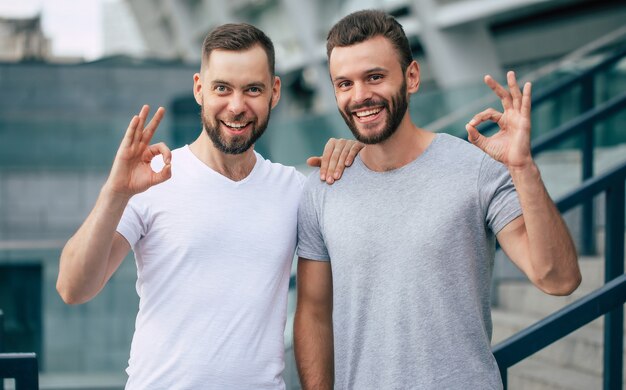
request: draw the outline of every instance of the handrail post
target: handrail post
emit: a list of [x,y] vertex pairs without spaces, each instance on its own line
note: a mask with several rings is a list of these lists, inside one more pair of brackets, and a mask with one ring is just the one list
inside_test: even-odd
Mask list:
[[2,381],[6,378],[13,378],[15,382],[15,390],[28,389],[39,389],[39,378],[37,357],[35,353],[4,353],[0,355],[0,378]]
[[[4,314],[2,310],[0,308],[0,353],[4,352]],[[4,390],[5,389],[4,384],[4,378],[0,378],[0,390]]]
[[0,308],[0,353],[4,352],[4,314],[2,310]]
[[[625,273],[624,272],[624,257],[625,195],[625,180],[623,176],[615,179],[612,185],[607,189],[605,207],[606,214],[605,239],[605,283]],[[605,390],[622,388],[623,368],[623,306],[619,306],[605,315],[604,330],[604,368],[603,377]]]
[[508,367],[501,367],[500,370],[500,374],[503,385],[503,390],[507,390],[508,386]]
[[[596,254],[596,246],[593,202],[593,198],[589,199],[582,204],[582,211],[580,236],[581,242],[580,252],[584,255],[592,255]],[[593,176],[594,166],[594,124],[589,124],[582,132],[582,140],[581,149],[582,159],[581,163],[582,175],[582,182]],[[593,109],[594,105],[594,96],[595,92],[593,75],[588,75],[581,80],[581,92],[580,110],[581,114]]]

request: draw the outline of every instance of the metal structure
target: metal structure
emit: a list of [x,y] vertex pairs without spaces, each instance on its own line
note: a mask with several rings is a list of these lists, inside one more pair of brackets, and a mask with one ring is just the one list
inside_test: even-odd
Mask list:
[[[589,109],[574,119],[533,142],[532,151],[536,154],[555,146],[565,140],[582,135],[583,183],[580,187],[556,202],[557,208],[563,213],[579,205],[583,206],[582,252],[587,252],[595,248],[592,203],[594,196],[605,193],[605,285],[593,292],[495,346],[494,352],[506,390],[508,368],[601,316],[605,314],[604,331],[604,390],[621,388],[623,376],[623,306],[626,301],[626,277],[624,270],[625,194],[626,168],[625,162],[601,176],[593,177],[593,126],[626,109],[626,93],[623,93],[596,107]],[[566,80],[552,87],[534,100],[533,104],[543,102],[577,84],[582,88],[582,107],[589,108],[590,104],[587,94],[593,96],[593,76],[608,69],[626,56],[626,48],[617,51],[602,62],[577,76]]]
[[0,380],[7,378],[13,378],[15,381],[15,390],[35,390],[39,388],[38,366],[36,354],[32,353],[0,353]]
[[[241,0],[226,2],[215,0],[127,0],[144,39],[148,54],[155,57],[193,62],[199,62],[201,43],[207,31],[224,22],[249,22],[263,29],[273,40],[276,47],[278,73],[305,72],[308,86],[317,91],[318,101],[333,101],[326,73],[325,37],[330,27],[343,16],[360,9],[381,9],[395,16],[403,26],[408,37],[417,50],[415,57],[427,65],[426,78],[431,78],[443,89],[456,87],[479,81],[487,73],[497,77],[503,75],[503,67],[526,61],[537,61],[537,47],[514,36],[511,43],[498,43],[494,26],[527,21],[536,15],[555,14],[568,7],[594,7],[593,1],[574,0],[365,0]],[[597,19],[589,30],[590,34],[572,34],[566,31],[572,27],[563,27],[554,42],[542,38],[541,57],[555,58],[579,47],[601,30],[610,31],[612,23]],[[583,12],[590,19],[596,18],[592,12]],[[461,102],[449,102],[457,106]]]

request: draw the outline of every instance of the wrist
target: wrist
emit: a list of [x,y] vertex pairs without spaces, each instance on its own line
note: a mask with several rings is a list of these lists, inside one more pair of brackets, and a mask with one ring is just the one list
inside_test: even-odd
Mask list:
[[533,159],[530,157],[521,162],[514,164],[507,164],[508,169],[511,174],[518,173],[534,172],[537,171],[538,173],[538,168],[535,163]]
[[514,182],[518,181],[522,178],[536,178],[534,179],[540,178],[540,173],[539,169],[532,159],[528,162],[523,164],[511,166],[507,166],[509,172]]
[[120,204],[125,206],[129,201],[132,196],[132,194],[122,191],[116,189],[107,181],[103,186],[100,192],[100,196],[106,200],[107,200],[107,203],[116,204]]

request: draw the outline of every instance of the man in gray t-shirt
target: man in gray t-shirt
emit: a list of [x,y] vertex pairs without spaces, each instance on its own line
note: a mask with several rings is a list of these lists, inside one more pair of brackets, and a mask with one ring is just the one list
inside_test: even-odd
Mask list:
[[[521,92],[512,72],[508,73],[508,91],[488,76],[485,81],[501,99],[504,113],[489,109],[475,116],[466,126],[473,145],[445,134],[432,134],[414,125],[407,110],[409,96],[419,88],[419,71],[401,27],[393,18],[378,11],[361,11],[345,17],[330,30],[327,44],[330,72],[340,113],[357,139],[368,144],[336,185],[328,186],[312,174],[305,187],[298,218],[298,303],[294,328],[296,358],[303,388],[374,389],[496,389],[503,387],[491,349],[490,287],[496,236],[506,253],[534,284],[549,294],[570,294],[581,282],[573,241],[546,191],[530,152],[530,83]],[[486,139],[474,127],[488,119],[499,123],[501,132]]]

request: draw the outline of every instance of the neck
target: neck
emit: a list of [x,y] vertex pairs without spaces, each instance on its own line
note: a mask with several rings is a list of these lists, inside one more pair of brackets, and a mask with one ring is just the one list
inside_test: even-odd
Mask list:
[[256,156],[252,147],[245,152],[240,154],[228,154],[224,153],[215,147],[203,128],[201,135],[190,145],[190,149],[195,156],[209,167],[218,173],[234,181],[239,181],[245,179],[253,169],[256,162]]
[[383,142],[373,145],[369,145],[361,151],[360,156],[364,164],[371,170],[381,172],[397,169],[411,162],[421,155],[431,143],[435,135],[432,133],[417,127],[411,120],[408,111],[404,117],[397,131],[388,139]]

